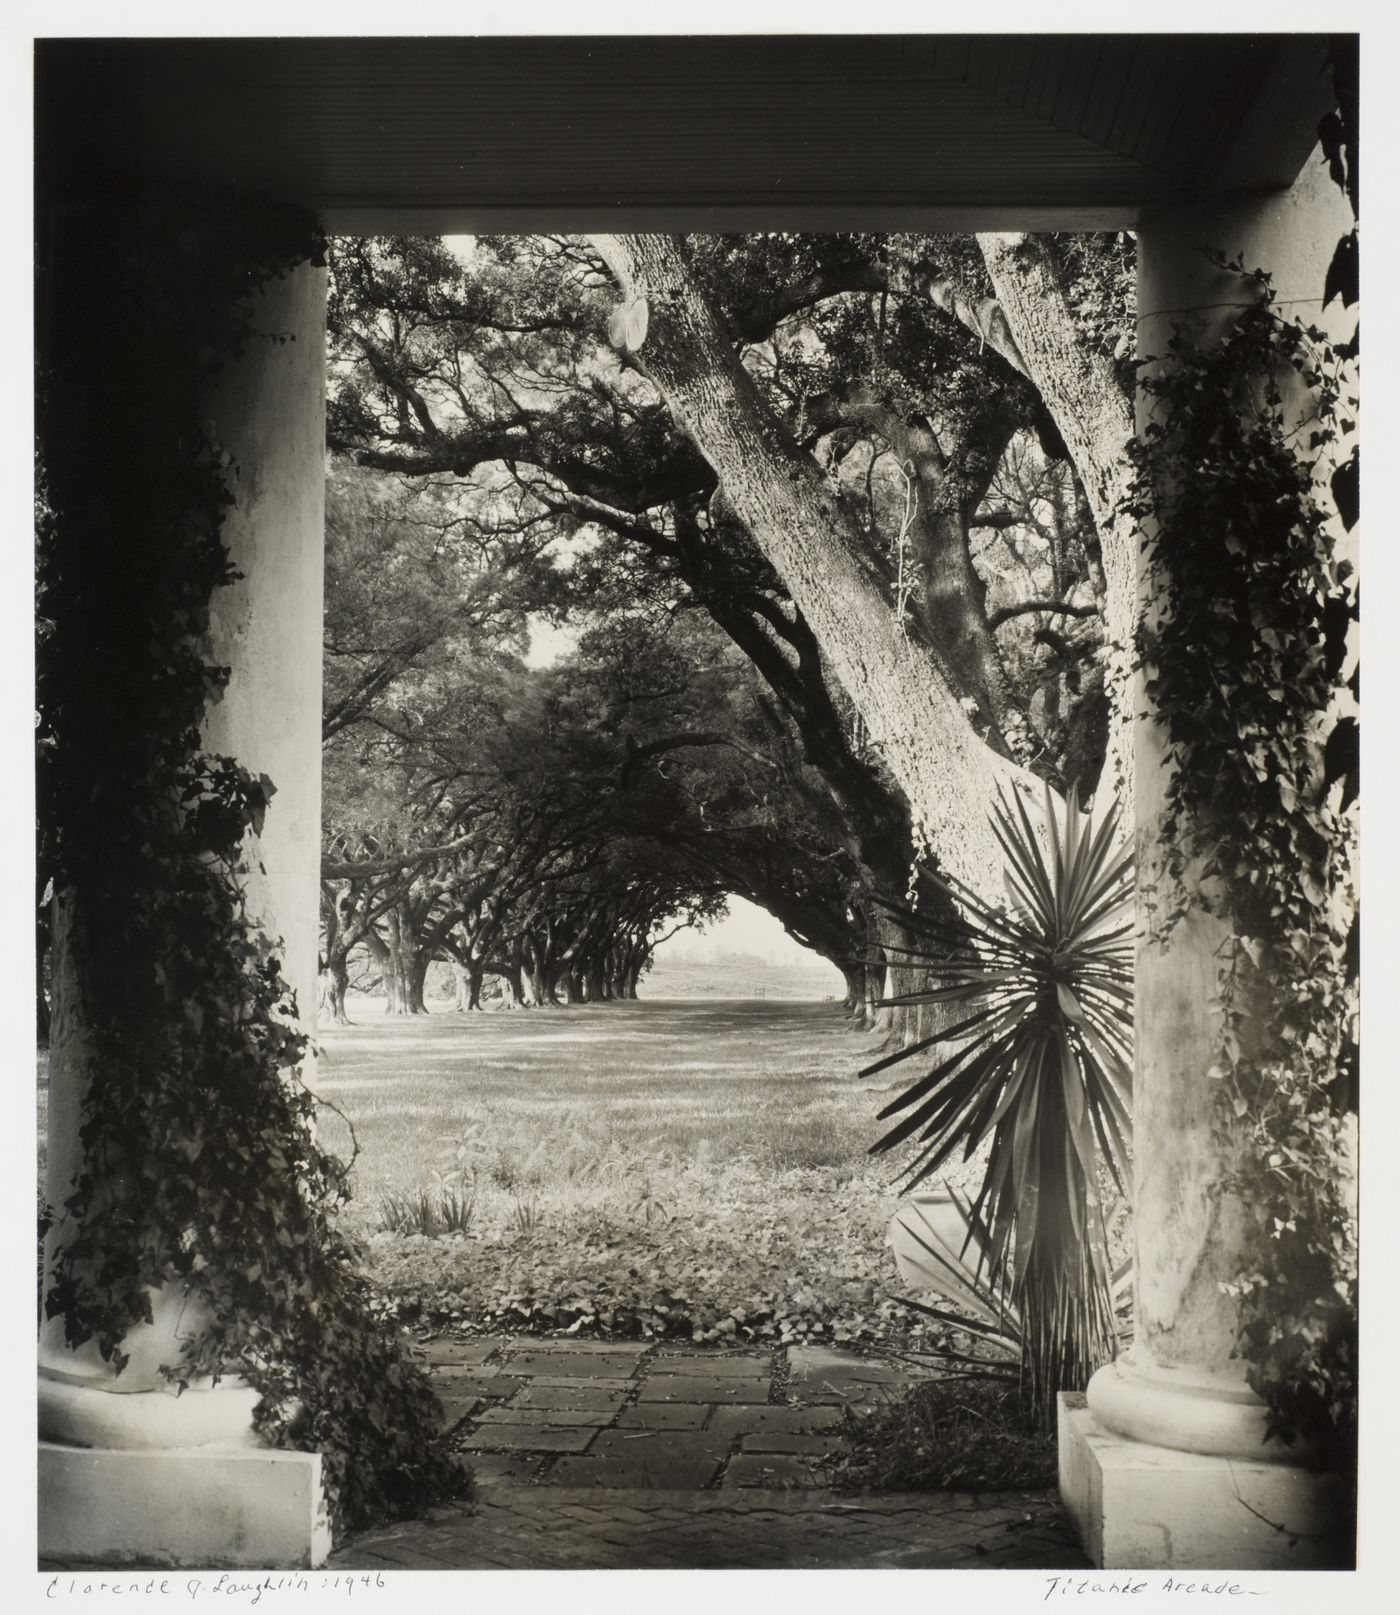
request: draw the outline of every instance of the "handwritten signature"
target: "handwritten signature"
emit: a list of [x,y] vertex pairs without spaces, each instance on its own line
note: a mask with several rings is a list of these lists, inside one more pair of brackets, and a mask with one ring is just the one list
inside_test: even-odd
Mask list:
[[1077,1596],[1132,1597],[1148,1592],[1193,1594],[1216,1597],[1249,1595],[1258,1597],[1260,1591],[1230,1580],[1197,1579],[1187,1580],[1169,1575],[1159,1581],[1155,1578],[1135,1578],[1131,1576],[1100,1578],[1060,1576],[1048,1577],[1044,1600],[1057,1596]]
[[256,1607],[264,1595],[308,1593],[313,1589],[352,1596],[358,1591],[373,1591],[387,1587],[382,1572],[363,1572],[317,1575],[295,1573],[262,1575],[249,1578],[226,1572],[214,1577],[127,1576],[80,1577],[55,1575],[48,1581],[45,1594],[47,1599],[113,1596],[156,1598],[184,1597],[193,1600],[212,1598],[246,1600],[250,1607]]

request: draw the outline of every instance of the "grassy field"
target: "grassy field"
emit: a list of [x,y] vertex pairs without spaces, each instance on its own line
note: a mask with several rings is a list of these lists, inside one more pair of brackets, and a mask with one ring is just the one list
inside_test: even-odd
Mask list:
[[[899,1283],[885,1239],[898,1163],[868,1156],[887,1089],[859,1081],[855,1072],[876,1052],[875,1040],[852,1032],[837,1005],[769,999],[757,1001],[673,1000],[553,1010],[389,1018],[379,999],[351,998],[352,1025],[320,1032],[321,1140],[343,1158],[358,1146],[345,1221],[363,1244],[391,1317],[438,1326],[724,1340],[927,1343],[921,1320],[898,1302]],[[40,1157],[46,1106],[46,1059],[40,1058]]]
[[706,959],[664,955],[656,960],[639,985],[639,992],[646,1002],[675,999],[761,999],[796,1000],[812,1003],[842,1000],[845,989],[841,973],[815,954],[808,954],[808,963],[772,964],[750,958]]
[[[555,1010],[389,1020],[374,1000],[351,1001],[354,1026],[323,1031],[319,1089],[352,1123],[359,1145],[351,1223],[368,1242],[376,1271],[404,1316],[472,1324],[626,1334],[677,1333],[697,1338],[872,1339],[906,1334],[912,1320],[890,1298],[898,1284],[883,1236],[893,1206],[890,1163],[869,1161],[879,1096],[854,1075],[871,1048],[829,1003],[659,1002]],[[340,1152],[349,1144],[344,1122],[327,1113],[322,1137]]]
[[[705,1174],[819,1168],[869,1177],[863,1155],[876,1134],[868,1091],[854,1075],[868,1046],[829,1004],[655,1002],[462,1016],[444,1012],[411,1019],[386,1017],[375,998],[351,1003],[352,1028],[323,1028],[317,1090],[349,1115],[363,1152],[355,1174],[360,1199],[431,1185],[434,1171],[456,1167],[459,1144],[476,1176],[482,1213],[534,1194],[562,1213],[586,1205],[621,1210],[649,1176],[657,1183],[700,1168]],[[348,1141],[335,1117],[327,1116],[323,1137],[340,1151]]]

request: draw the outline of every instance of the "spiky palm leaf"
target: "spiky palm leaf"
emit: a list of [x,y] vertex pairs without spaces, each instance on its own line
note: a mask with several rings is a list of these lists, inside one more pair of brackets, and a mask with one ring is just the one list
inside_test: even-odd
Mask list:
[[[1017,1364],[1024,1362],[1026,1345],[1021,1318],[1010,1303],[1006,1286],[991,1283],[979,1254],[985,1249],[986,1227],[965,1196],[952,1187],[948,1197],[962,1225],[961,1254],[950,1248],[945,1233],[921,1213],[915,1200],[914,1215],[898,1214],[891,1225],[892,1242],[897,1230],[905,1238],[901,1274],[907,1278],[911,1269],[924,1282],[918,1287],[953,1299],[955,1307],[937,1306],[905,1295],[899,1303],[933,1320],[954,1334],[912,1356],[912,1360],[939,1368],[942,1376],[1017,1381]],[[1131,1335],[1132,1263],[1124,1260],[1112,1274],[1110,1284],[1117,1336],[1124,1341]],[[979,1253],[971,1262],[965,1257],[969,1244]]]
[[949,1027],[864,1069],[865,1077],[937,1047],[937,1063],[880,1112],[880,1118],[902,1117],[873,1147],[877,1153],[916,1140],[903,1187],[914,1188],[961,1151],[965,1160],[988,1143],[987,1170],[970,1208],[983,1240],[989,1283],[1004,1291],[1020,1316],[1023,1357],[1034,1402],[1047,1413],[1057,1389],[1080,1388],[1094,1366],[1114,1350],[1114,1310],[1098,1181],[1102,1163],[1122,1194],[1127,1176],[1132,1024],[1131,853],[1116,847],[1114,810],[1095,828],[1070,795],[1061,822],[1047,790],[1048,859],[1020,800],[1000,798],[991,819],[1005,856],[1009,909],[994,908],[953,877],[934,876],[955,900],[963,923],[957,932],[897,909],[917,948],[899,949],[903,967],[922,969],[935,985],[885,1000],[889,1004],[938,1004],[969,1009]]

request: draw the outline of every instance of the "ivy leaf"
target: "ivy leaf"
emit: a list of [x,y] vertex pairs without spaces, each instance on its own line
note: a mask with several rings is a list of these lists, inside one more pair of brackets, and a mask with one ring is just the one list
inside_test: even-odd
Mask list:
[[1359,450],[1353,452],[1349,459],[1337,467],[1332,476],[1330,486],[1342,522],[1347,531],[1351,531],[1359,518]]
[[268,775],[260,774],[258,778],[257,789],[249,791],[249,821],[255,836],[262,837],[266,809],[272,797],[276,792],[276,786]]
[[1328,269],[1324,289],[1323,307],[1327,306],[1335,297],[1340,297],[1344,306],[1350,309],[1359,299],[1359,257],[1357,232],[1354,228],[1338,242]]
[[1338,779],[1345,781],[1339,810],[1344,812],[1359,794],[1359,727],[1354,717],[1347,716],[1338,720],[1327,740],[1324,749],[1324,775],[1323,790],[1325,794]]

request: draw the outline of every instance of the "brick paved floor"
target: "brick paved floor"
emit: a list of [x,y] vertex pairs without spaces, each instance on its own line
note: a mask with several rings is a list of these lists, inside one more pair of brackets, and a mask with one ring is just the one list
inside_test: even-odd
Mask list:
[[458,1444],[478,1476],[475,1508],[444,1507],[421,1519],[360,1535],[337,1550],[331,1568],[687,1568],[748,1567],[1087,1568],[1055,1493],[841,1495],[830,1488],[830,1462],[847,1446],[840,1430],[844,1407],[870,1407],[908,1382],[912,1368],[823,1347],[718,1350],[530,1338],[431,1341],[423,1350]]

